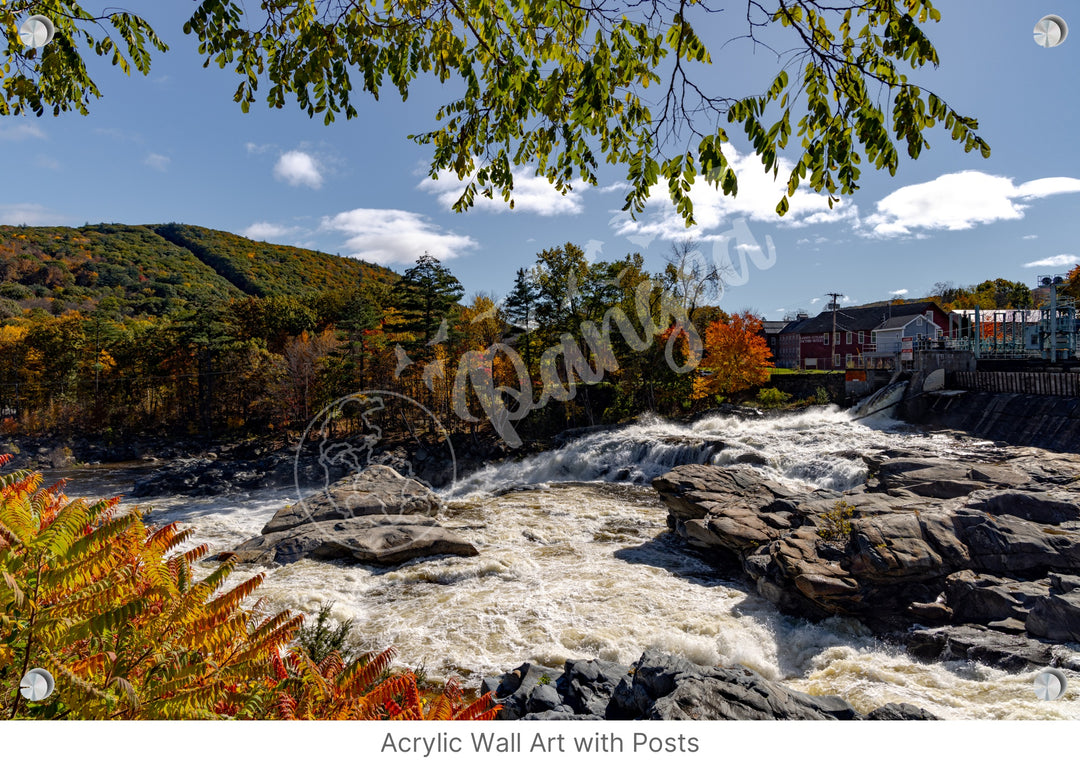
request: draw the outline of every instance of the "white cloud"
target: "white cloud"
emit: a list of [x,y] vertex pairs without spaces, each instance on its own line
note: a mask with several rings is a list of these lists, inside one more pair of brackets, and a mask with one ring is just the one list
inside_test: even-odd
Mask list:
[[894,290],[890,292],[890,296],[905,296],[909,293],[909,289],[903,288],[901,289]]
[[342,232],[347,238],[344,247],[352,256],[380,264],[411,263],[426,251],[442,261],[452,259],[478,246],[471,237],[442,231],[420,214],[402,210],[361,208],[322,218],[321,229]]
[[250,142],[245,143],[245,149],[250,154],[261,154],[274,149],[273,144],[258,144],[248,141]]
[[1028,235],[1024,235],[1021,239],[1027,240],[1031,240],[1038,239],[1038,235],[1034,234],[1030,234]]
[[144,164],[152,168],[161,172],[166,172],[171,161],[169,157],[161,154],[153,153],[149,153],[144,159]]
[[41,205],[32,203],[4,204],[0,203],[0,224],[36,226],[58,225],[67,221],[65,217]]
[[[511,197],[514,203],[514,211],[532,213],[543,216],[569,215],[581,213],[584,209],[581,192],[588,184],[581,180],[572,181],[573,190],[561,195],[545,178],[536,176],[534,167],[523,166],[513,168],[514,188]],[[418,185],[419,189],[435,195],[442,206],[449,211],[465,189],[467,181],[458,179],[453,173],[448,172],[438,179],[426,178]],[[472,209],[499,212],[510,212],[509,204],[496,191],[493,199],[479,194],[475,197]]]
[[319,189],[324,181],[317,160],[311,155],[299,149],[282,153],[274,167],[274,177],[293,186],[307,186],[314,189]]
[[300,230],[296,227],[289,227],[279,224],[264,221],[253,223],[240,233],[249,239],[260,241],[266,241],[279,240],[289,235],[297,233]]
[[779,174],[766,173],[757,156],[740,154],[731,144],[723,144],[723,151],[738,177],[738,193],[735,197],[725,195],[701,177],[692,184],[689,194],[694,204],[695,227],[688,228],[670,200],[666,183],[659,183],[652,188],[646,211],[633,220],[626,216],[618,220],[617,233],[630,239],[676,239],[691,238],[701,240],[727,239],[714,232],[735,218],[744,218],[782,226],[797,227],[858,220],[858,208],[843,201],[830,209],[827,196],[800,188],[789,200],[789,209],[785,217],[778,216],[774,209],[786,192],[787,180],[793,165],[782,157],[779,162]]
[[1064,193],[1080,193],[1080,179],[1059,177],[1037,179],[1016,186],[1011,178],[970,170],[940,176],[932,181],[901,188],[877,202],[877,211],[864,221],[869,235],[881,237],[908,236],[926,230],[963,230],[972,228],[976,225],[1023,218],[1031,200]]
[[1071,267],[1080,264],[1080,256],[1067,254],[1058,255],[1029,262],[1022,265],[1026,268],[1043,267]]
[[44,139],[48,136],[38,125],[30,123],[21,122],[8,125],[0,123],[0,140],[7,141],[18,141],[28,139]]

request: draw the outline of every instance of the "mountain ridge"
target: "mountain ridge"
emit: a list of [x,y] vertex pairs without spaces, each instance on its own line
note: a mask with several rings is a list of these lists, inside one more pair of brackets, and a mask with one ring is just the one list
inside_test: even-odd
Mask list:
[[180,307],[227,301],[231,298],[282,296],[302,297],[373,281],[393,282],[399,276],[392,270],[357,259],[306,249],[256,241],[228,232],[188,224],[171,223],[138,225],[99,224],[76,227],[24,227],[0,225],[0,297],[25,308],[47,307],[53,310],[95,308],[105,299],[116,298],[134,314],[164,314]]

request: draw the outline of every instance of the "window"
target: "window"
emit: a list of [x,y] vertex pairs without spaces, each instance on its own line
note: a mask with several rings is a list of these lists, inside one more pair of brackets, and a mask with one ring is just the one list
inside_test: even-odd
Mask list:
[[840,368],[842,355],[838,353],[833,356],[833,368]]
[[851,345],[853,341],[853,335],[850,331],[846,333],[846,343],[847,345]]
[[877,343],[877,332],[872,330],[871,335],[871,344],[876,345]]
[[858,335],[858,343],[860,346],[864,344],[864,336],[865,332],[859,330]]
[[827,331],[823,336],[823,344],[827,346],[830,344],[830,335]]

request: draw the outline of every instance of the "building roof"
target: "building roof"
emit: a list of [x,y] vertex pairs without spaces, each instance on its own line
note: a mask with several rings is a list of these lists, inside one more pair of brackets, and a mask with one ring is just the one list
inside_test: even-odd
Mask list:
[[[915,314],[898,317],[893,317],[876,326],[874,330],[882,331],[883,330],[889,330],[902,329],[912,322],[918,319],[926,320],[925,315]],[[932,324],[940,328],[936,323]]]
[[763,320],[762,325],[763,333],[771,335],[778,334],[785,328],[787,327],[790,321],[775,321]]
[[812,318],[798,318],[791,321],[787,321],[785,327],[780,332],[781,335],[800,333],[803,326],[807,324],[812,320]]
[[[883,322],[899,318],[922,315],[929,309],[940,309],[934,302],[923,301],[913,303],[876,305],[867,307],[841,308],[836,311],[836,328],[837,332],[856,331],[868,331],[880,327]],[[827,310],[805,321],[797,321],[805,324],[796,330],[801,334],[811,334],[831,332],[833,328],[833,311]],[[797,329],[787,328],[784,333],[792,333]]]

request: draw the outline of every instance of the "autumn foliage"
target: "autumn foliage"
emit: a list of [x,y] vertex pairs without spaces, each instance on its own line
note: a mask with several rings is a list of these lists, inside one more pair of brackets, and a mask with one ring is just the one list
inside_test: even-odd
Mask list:
[[[137,719],[309,718],[360,719],[493,718],[498,709],[490,694],[468,704],[454,681],[435,694],[422,692],[412,671],[390,671],[393,650],[348,660],[335,650],[316,663],[295,639],[304,618],[288,610],[266,614],[252,596],[263,580],[260,574],[227,588],[235,564],[223,561],[200,579],[196,562],[208,552],[206,545],[190,547],[191,532],[174,523],[150,530],[136,510],[122,512],[118,499],[89,502],[65,497],[59,487],[41,488],[41,474],[19,471],[0,478],[0,713],[9,718]],[[29,704],[19,694],[20,679],[30,667],[43,667],[53,674],[57,688],[47,700]]]
[[728,321],[718,320],[710,324],[704,331],[704,354],[695,377],[693,397],[698,400],[716,394],[728,395],[766,383],[769,378],[769,370],[772,365],[772,355],[763,336],[761,320],[750,313],[732,315]]

